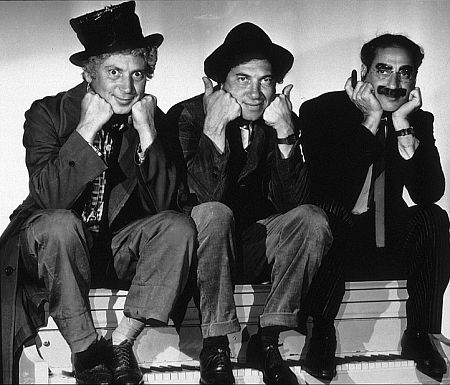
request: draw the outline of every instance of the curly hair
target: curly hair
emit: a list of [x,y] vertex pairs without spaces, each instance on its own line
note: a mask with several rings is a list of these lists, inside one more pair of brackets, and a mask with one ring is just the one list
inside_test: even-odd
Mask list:
[[146,64],[144,72],[147,79],[152,79],[155,70],[157,59],[157,46],[140,48],[131,49],[127,49],[111,53],[107,53],[95,56],[91,56],[88,60],[83,67],[83,75],[82,75],[85,80],[85,73],[89,74],[93,78],[95,78],[99,66],[108,58],[113,55],[119,54],[128,55],[138,56],[143,58]]
[[361,49],[360,56],[362,63],[369,67],[371,66],[374,59],[379,48],[388,48],[392,47],[405,49],[411,56],[416,70],[419,68],[424,57],[423,49],[418,45],[403,35],[388,34],[388,33],[377,37],[364,44]]

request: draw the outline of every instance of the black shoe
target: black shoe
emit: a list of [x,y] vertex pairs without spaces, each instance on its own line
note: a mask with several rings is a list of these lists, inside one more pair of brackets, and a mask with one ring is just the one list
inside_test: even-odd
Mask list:
[[132,348],[134,343],[126,340],[118,345],[112,345],[112,355],[111,368],[113,375],[113,380],[115,384],[134,385],[143,384],[143,377]]
[[248,343],[246,355],[247,363],[253,368],[262,371],[264,383],[268,385],[276,384],[291,385],[298,385],[298,381],[296,375],[291,370],[282,357],[277,346],[272,344],[273,345],[262,346],[259,334],[252,335]]
[[105,339],[101,338],[101,339],[91,344],[87,350],[82,352],[76,353],[73,356],[74,375],[76,379],[76,384],[90,384],[105,385],[112,384],[112,374],[109,368],[109,364],[111,356],[111,346],[107,343]]
[[311,375],[322,380],[331,381],[336,375],[336,367],[335,354],[337,345],[336,340],[335,329],[332,322],[325,325],[314,325],[310,342],[305,359],[301,368]]
[[215,384],[228,384],[232,385],[236,383],[232,372],[232,367],[230,357],[230,350],[228,346],[224,347],[222,346],[213,346],[209,347],[203,347],[200,356],[200,385]]
[[430,340],[429,334],[425,332],[420,332],[405,330],[401,339],[402,355],[404,358],[414,360],[416,364],[416,369],[431,377],[440,379],[447,371],[446,361],[444,359]]

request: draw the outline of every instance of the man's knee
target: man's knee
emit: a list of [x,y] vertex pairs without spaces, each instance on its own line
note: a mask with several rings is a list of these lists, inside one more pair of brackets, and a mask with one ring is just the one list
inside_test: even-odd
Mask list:
[[287,218],[287,222],[295,225],[300,227],[304,227],[309,232],[314,232],[317,237],[322,237],[327,239],[331,242],[332,236],[327,216],[322,209],[314,205],[309,204],[305,204],[296,207],[285,214]]
[[33,233],[36,238],[45,238],[47,242],[52,240],[63,243],[72,241],[75,237],[79,237],[80,232],[83,233],[81,217],[78,217],[73,211],[62,209],[57,209],[55,210],[46,210],[44,211],[32,221]]
[[210,233],[227,232],[234,227],[234,219],[232,211],[228,206],[219,202],[207,202],[194,207],[191,215],[194,220],[199,232],[207,231]]
[[[187,215],[174,211],[165,211],[158,214],[160,217],[159,225],[162,232],[164,232],[164,236],[167,241],[174,241],[180,244],[192,241],[197,238],[197,230],[194,221]],[[151,215],[148,219],[148,222],[144,222],[141,227],[141,231],[144,233],[153,234],[155,231],[155,223],[154,219]]]
[[448,215],[446,211],[436,204],[432,204],[430,205],[418,206],[418,211],[415,216],[415,221],[420,223],[420,227],[424,226],[428,229],[433,230],[433,229],[437,230],[442,229],[448,230],[449,226],[449,219]]

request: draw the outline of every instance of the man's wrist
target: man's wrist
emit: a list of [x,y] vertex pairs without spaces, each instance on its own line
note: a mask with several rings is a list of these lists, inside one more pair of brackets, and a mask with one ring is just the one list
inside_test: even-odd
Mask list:
[[278,137],[277,138],[277,144],[292,145],[294,145],[296,142],[298,138],[298,136],[294,133],[282,138]]
[[406,118],[402,117],[396,117],[393,113],[392,118],[392,122],[395,130],[397,131],[409,128],[410,127],[410,123],[409,122]]
[[398,138],[410,135],[415,136],[414,128],[411,126],[409,126],[409,127],[398,130],[395,131],[395,134]]
[[375,135],[378,129],[379,124],[381,120],[382,114],[380,113],[381,114],[373,115],[369,115],[365,116],[363,121],[361,124],[365,127],[374,135]]

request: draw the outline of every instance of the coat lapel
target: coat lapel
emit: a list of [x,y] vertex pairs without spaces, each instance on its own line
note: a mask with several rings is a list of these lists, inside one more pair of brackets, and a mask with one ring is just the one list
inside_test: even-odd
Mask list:
[[136,179],[137,166],[134,159],[138,144],[139,139],[136,131],[133,127],[129,127],[124,130],[122,140],[118,161],[119,168],[117,172],[123,174],[118,176],[121,180],[121,182],[114,186],[111,192],[108,208],[108,221],[111,224],[128,199],[136,185],[137,177]]
[[259,122],[256,122],[254,129],[253,139],[248,149],[247,160],[245,165],[238,178],[238,182],[240,182],[247,178],[249,175],[255,171],[261,161],[265,151],[266,134],[265,129]]

